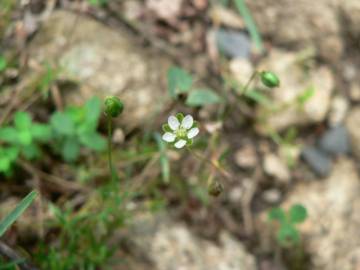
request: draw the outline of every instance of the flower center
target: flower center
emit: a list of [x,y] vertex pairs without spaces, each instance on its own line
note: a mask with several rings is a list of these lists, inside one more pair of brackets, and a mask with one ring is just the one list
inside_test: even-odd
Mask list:
[[186,138],[187,134],[187,130],[184,128],[178,128],[180,129],[176,130],[176,136],[179,138]]

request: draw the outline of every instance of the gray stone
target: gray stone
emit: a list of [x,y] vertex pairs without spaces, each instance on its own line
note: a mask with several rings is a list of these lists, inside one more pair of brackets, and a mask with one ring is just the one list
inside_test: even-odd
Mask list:
[[332,165],[332,161],[330,157],[328,155],[317,148],[310,146],[312,147],[307,147],[303,149],[302,154],[301,154],[306,163],[309,165],[313,172],[322,177],[324,177],[328,176],[331,170]]
[[318,143],[320,149],[331,155],[333,155],[346,154],[350,152],[350,144],[347,129],[343,126],[337,126],[325,132],[320,139]]
[[216,33],[216,40],[218,48],[222,52],[227,56],[233,58],[249,58],[251,51],[251,43],[249,38],[247,34],[241,31],[229,30],[219,29]]

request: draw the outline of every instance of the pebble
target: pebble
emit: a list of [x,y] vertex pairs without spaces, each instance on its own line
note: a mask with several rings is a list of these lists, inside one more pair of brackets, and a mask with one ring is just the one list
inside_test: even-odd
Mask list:
[[332,166],[332,161],[330,157],[325,153],[316,147],[312,146],[307,146],[309,147],[304,148],[302,152],[302,156],[305,162],[309,165],[313,172],[322,177],[324,177],[328,176],[331,170]]
[[278,180],[282,183],[288,183],[290,180],[290,173],[288,168],[284,162],[277,156],[273,154],[267,154],[264,158],[264,163],[263,165],[265,173],[273,177]]
[[242,148],[236,151],[234,156],[235,162],[240,168],[248,169],[253,168],[258,164],[258,160],[255,148],[252,145],[248,144]]
[[331,155],[341,155],[346,154],[350,152],[350,144],[348,132],[346,128],[342,125],[330,129],[330,130],[326,131],[319,140],[318,144],[320,149],[327,153]]
[[251,42],[248,35],[244,32],[240,31],[232,30],[219,29],[216,33],[216,41],[218,49],[227,56],[231,58],[249,58],[251,53]]
[[335,97],[334,97],[331,104],[330,109],[328,120],[329,125],[332,127],[336,126],[343,122],[345,118],[349,108],[349,104],[346,98],[345,98],[341,96],[337,96]]
[[280,202],[281,198],[281,192],[277,189],[270,189],[263,192],[262,196],[265,202],[272,204],[276,204],[276,203]]

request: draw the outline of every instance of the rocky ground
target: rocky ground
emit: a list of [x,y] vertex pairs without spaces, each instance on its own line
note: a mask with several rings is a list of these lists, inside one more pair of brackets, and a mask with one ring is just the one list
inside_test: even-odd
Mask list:
[[[126,246],[126,264],[112,269],[150,269],[167,270],[173,269],[266,270],[299,269],[332,270],[360,270],[360,184],[358,164],[360,157],[360,79],[357,75],[360,65],[360,1],[322,0],[316,1],[268,0],[246,1],[263,37],[266,53],[256,54],[244,26],[244,20],[232,9],[211,5],[205,0],[192,1],[178,0],[168,7],[167,1],[134,1],[112,1],[104,8],[92,8],[69,1],[59,1],[58,6],[49,4],[38,11],[25,7],[16,27],[4,40],[26,52],[26,70],[12,87],[2,92],[1,111],[12,98],[10,91],[14,88],[27,89],[44,62],[61,70],[57,83],[62,98],[53,102],[61,108],[65,104],[80,104],[92,96],[118,95],[126,105],[126,111],[116,125],[118,143],[122,143],[137,134],[158,128],[170,112],[181,110],[192,112],[199,120],[209,136],[219,136],[216,155],[227,148],[227,168],[235,175],[234,179],[224,180],[225,192],[204,206],[196,196],[189,196],[184,203],[181,196],[170,190],[164,191],[164,197],[168,196],[169,206],[155,215],[140,213],[110,241]],[[221,105],[205,107],[193,110],[180,105],[174,106],[167,95],[166,70],[175,63],[197,75],[199,84],[215,89],[223,95],[230,95],[222,81],[224,74],[244,85],[254,70],[266,69],[275,72],[281,79],[281,86],[274,91],[265,93],[267,104],[246,100],[239,101],[228,118],[218,119],[218,112],[225,109]],[[274,230],[267,218],[267,212],[273,206],[279,205],[287,209],[295,203],[302,203],[306,208],[310,217],[299,228],[302,241],[301,251],[305,254],[300,263],[293,263],[294,250],[279,247],[273,236]],[[185,168],[193,168],[194,160],[189,156],[171,152],[170,158],[174,164],[174,177],[199,182],[185,172]],[[10,191],[1,205],[0,212],[13,205],[16,200]],[[34,222],[30,214],[18,228],[28,228]],[[27,100],[27,94],[19,94],[18,105]],[[219,56],[218,48],[221,48],[226,58]],[[46,107],[40,100],[39,106]],[[118,256],[125,256],[120,250]]]

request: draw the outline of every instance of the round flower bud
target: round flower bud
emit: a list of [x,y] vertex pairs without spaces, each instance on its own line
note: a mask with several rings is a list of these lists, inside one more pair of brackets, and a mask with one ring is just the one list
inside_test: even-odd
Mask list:
[[208,191],[209,195],[217,197],[218,196],[223,192],[224,188],[222,184],[217,181],[213,181],[209,184],[208,189]]
[[104,110],[106,115],[114,118],[120,115],[122,112],[124,108],[124,106],[123,104],[118,97],[114,96],[110,96],[106,98],[104,104],[105,104],[105,108]]
[[280,85],[280,81],[278,77],[278,76],[271,72],[267,71],[262,71],[260,74],[260,76],[262,83],[266,86],[270,88],[278,87]]

